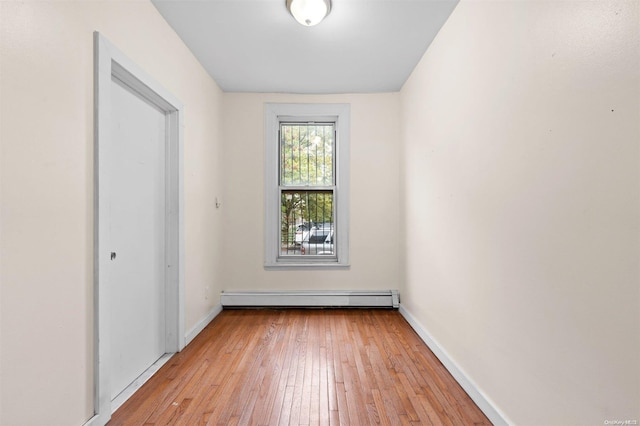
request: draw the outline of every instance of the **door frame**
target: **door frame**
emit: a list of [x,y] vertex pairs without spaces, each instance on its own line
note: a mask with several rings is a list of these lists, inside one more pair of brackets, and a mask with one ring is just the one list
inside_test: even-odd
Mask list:
[[109,207],[111,199],[108,176],[111,170],[111,91],[112,78],[117,79],[133,92],[163,111],[166,116],[166,168],[165,172],[166,198],[165,244],[166,248],[165,300],[165,327],[166,335],[165,354],[181,351],[185,345],[184,320],[184,273],[183,130],[184,107],[178,100],[98,32],[94,32],[94,288],[94,415],[85,425],[104,425],[111,418],[111,398],[109,378],[110,365],[110,333],[108,317],[109,281],[107,264],[110,260],[109,222],[110,218]]

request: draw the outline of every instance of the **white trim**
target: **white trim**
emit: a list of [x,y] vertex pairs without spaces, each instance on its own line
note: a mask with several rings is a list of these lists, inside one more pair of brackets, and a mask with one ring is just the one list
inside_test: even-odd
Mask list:
[[167,353],[161,357],[138,377],[115,398],[111,401],[111,409],[112,415],[119,408],[138,390],[165,364],[175,355]]
[[189,344],[199,333],[203,331],[206,326],[218,315],[222,312],[223,308],[222,304],[217,304],[219,305],[214,306],[207,316],[205,317],[193,327],[190,331],[186,333],[185,340],[185,346]]
[[83,425],[84,426],[101,426],[104,424],[103,421],[102,416],[98,415],[100,414],[95,414],[95,415],[87,420]]
[[[265,103],[265,261],[265,268],[325,268],[330,267],[349,268],[349,201],[350,179],[349,175],[350,111],[350,104],[303,104]],[[337,257],[315,257],[293,256],[280,258],[279,239],[280,220],[279,169],[278,133],[280,122],[292,120],[321,121],[329,120],[336,123],[336,175],[334,204],[337,206],[335,220],[336,239],[334,248]]]
[[221,304],[225,307],[341,307],[379,307],[398,308],[398,290],[379,290],[377,291],[244,291],[222,292],[221,297]]
[[481,389],[451,357],[446,351],[417,320],[401,303],[398,312],[403,316],[418,335],[442,363],[449,372],[492,423],[497,426],[514,424]]
[[94,228],[94,379],[95,392],[94,407],[95,416],[87,421],[87,425],[105,425],[111,416],[111,405],[109,375],[110,356],[109,349],[109,323],[107,319],[107,306],[109,287],[104,273],[109,257],[108,206],[110,190],[106,176],[110,155],[110,120],[111,108],[110,87],[112,79],[116,78],[133,91],[163,111],[167,117],[167,206],[166,219],[167,267],[165,296],[166,306],[166,341],[165,352],[170,353],[180,351],[184,346],[184,240],[183,165],[183,126],[184,106],[151,77],[128,58],[99,33],[95,31],[94,36]]

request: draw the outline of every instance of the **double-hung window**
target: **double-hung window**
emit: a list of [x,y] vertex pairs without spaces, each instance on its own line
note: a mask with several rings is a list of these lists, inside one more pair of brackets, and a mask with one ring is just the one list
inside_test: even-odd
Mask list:
[[266,224],[265,235],[265,267],[348,266],[349,200],[349,104],[265,104],[266,158],[265,191]]

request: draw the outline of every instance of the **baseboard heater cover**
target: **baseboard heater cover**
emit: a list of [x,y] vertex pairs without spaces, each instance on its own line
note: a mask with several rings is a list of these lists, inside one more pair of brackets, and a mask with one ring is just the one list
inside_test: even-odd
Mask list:
[[399,308],[399,292],[395,290],[384,290],[380,291],[254,291],[243,291],[221,292],[221,306],[226,307],[378,307]]

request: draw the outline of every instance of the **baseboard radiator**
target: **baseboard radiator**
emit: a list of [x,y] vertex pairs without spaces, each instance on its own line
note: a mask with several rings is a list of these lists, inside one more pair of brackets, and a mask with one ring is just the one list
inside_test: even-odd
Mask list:
[[244,291],[222,292],[221,297],[221,305],[226,308],[239,307],[333,307],[356,307],[399,308],[399,294],[397,290],[382,290],[380,291],[267,291],[263,292],[253,291]]

